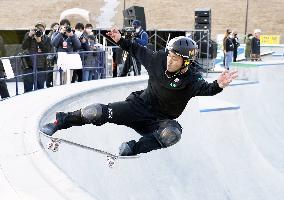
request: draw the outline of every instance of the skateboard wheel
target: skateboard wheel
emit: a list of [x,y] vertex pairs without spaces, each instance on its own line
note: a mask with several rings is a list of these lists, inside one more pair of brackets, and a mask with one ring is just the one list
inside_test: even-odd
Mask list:
[[55,142],[52,150],[53,152],[57,152],[59,148],[59,143]]
[[53,150],[54,143],[52,142],[48,142],[47,144],[47,148],[51,150],[52,148]]
[[107,163],[110,168],[114,168],[113,167],[115,164],[115,158],[108,156],[107,159]]

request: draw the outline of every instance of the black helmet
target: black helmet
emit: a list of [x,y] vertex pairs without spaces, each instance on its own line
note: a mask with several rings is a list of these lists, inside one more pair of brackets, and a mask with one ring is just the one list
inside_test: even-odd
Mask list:
[[197,53],[197,46],[195,42],[195,41],[190,38],[183,36],[179,36],[181,37],[176,37],[170,40],[167,46],[167,49],[180,56],[186,59],[190,59],[190,60],[194,59]]

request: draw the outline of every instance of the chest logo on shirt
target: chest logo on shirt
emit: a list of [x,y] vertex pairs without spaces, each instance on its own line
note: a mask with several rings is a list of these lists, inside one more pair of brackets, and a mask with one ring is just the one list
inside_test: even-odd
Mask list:
[[178,86],[174,83],[170,83],[170,85],[172,88],[176,88]]
[[170,83],[170,87],[175,88],[176,88],[178,83],[180,80],[181,79],[178,78],[174,79],[174,81]]

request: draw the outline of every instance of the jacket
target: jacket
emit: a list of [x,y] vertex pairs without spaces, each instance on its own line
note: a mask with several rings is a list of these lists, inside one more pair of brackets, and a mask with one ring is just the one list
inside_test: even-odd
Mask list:
[[251,43],[251,53],[254,54],[258,54],[259,56],[260,52],[260,39],[259,39],[255,37],[253,37]]
[[225,44],[224,49],[226,52],[230,51],[234,51],[234,45],[232,41],[228,36],[225,40]]
[[190,99],[196,96],[209,96],[214,95],[222,91],[217,82],[207,83],[202,77],[194,63],[190,64],[190,69],[183,73],[169,79],[165,74],[167,61],[167,53],[164,51],[160,51],[154,52],[134,42],[121,38],[118,44],[123,50],[127,51],[145,67],[149,75],[148,85],[146,89],[140,92],[136,92],[128,97],[127,100],[136,103],[142,103],[149,109],[163,118],[175,119],[180,116]]
[[250,57],[251,51],[251,39],[250,38],[246,38],[245,41],[246,46],[245,47],[245,57],[248,58]]
[[143,46],[147,46],[148,42],[148,35],[143,29],[139,29],[141,30],[135,35],[135,41],[139,44]]
[[[49,53],[51,50],[51,46],[50,39],[48,36],[44,35],[43,34],[41,42],[38,43],[35,39],[34,37],[30,37],[29,34],[30,33],[26,33],[22,44],[22,48],[23,50],[27,50],[29,55],[38,54]],[[38,55],[40,56],[36,56],[36,66],[41,69],[46,68],[47,64],[46,63],[46,55]],[[29,66],[26,67],[31,68],[33,67],[33,62],[34,58],[32,57],[28,57],[24,58],[26,59]]]
[[[80,50],[81,47],[81,43],[77,36],[74,34],[73,36],[69,37],[66,36],[66,35],[59,32],[55,32],[52,37],[53,38],[51,42],[51,43],[57,50],[57,52],[74,52]],[[63,48],[63,42],[67,42],[67,48]]]
[[239,45],[240,46],[239,40],[236,36],[235,38],[232,38],[232,42],[234,46],[234,52],[237,52],[238,50]]

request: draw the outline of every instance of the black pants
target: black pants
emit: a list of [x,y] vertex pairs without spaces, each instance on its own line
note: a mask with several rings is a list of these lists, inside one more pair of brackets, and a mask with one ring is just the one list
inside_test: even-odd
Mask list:
[[[162,128],[166,128],[168,126],[172,126],[176,127],[181,131],[181,126],[174,120],[169,119],[158,116],[154,113],[149,110],[145,104],[137,102],[136,103],[128,100],[124,101],[113,103],[103,106],[105,107],[103,117],[101,117],[105,119],[100,125],[104,124],[106,122],[127,126],[133,129],[142,136],[133,148],[134,154],[144,153],[159,149],[167,147],[160,141],[158,136],[157,138],[158,133]],[[109,116],[111,112],[111,118]]]
[[234,50],[233,57],[233,62],[237,62],[237,58],[238,52],[237,50]]
[[[29,92],[33,90],[34,88],[34,75],[32,74],[28,75],[26,75],[23,77],[24,85],[24,92]],[[37,76],[37,89],[41,89],[44,88],[44,83],[46,79],[46,74],[44,73],[38,73]],[[29,69],[24,69],[23,72],[25,74],[34,72],[33,71],[33,69]],[[37,72],[46,71],[43,69],[38,69]]]
[[[53,86],[53,72],[48,72],[46,75],[46,87],[48,88]],[[47,70],[53,70],[53,67],[48,67]]]
[[[133,67],[133,63],[132,59],[135,59],[129,55],[131,54],[128,54],[126,59],[124,65],[120,74],[121,77],[127,76],[127,75],[129,72],[131,68],[132,65]],[[137,69],[137,73],[134,69],[134,75],[136,76],[141,74],[141,63],[136,59],[135,58]]]
[[[0,80],[0,95],[2,99],[9,97],[10,97],[7,87],[5,80]],[[0,78],[2,78],[5,76],[1,76],[0,74]],[[0,73],[1,75],[1,71]]]
[[75,83],[77,79],[78,82],[82,82],[83,78],[83,74],[82,69],[76,69],[74,70],[73,71],[73,75],[71,81],[71,83]]

